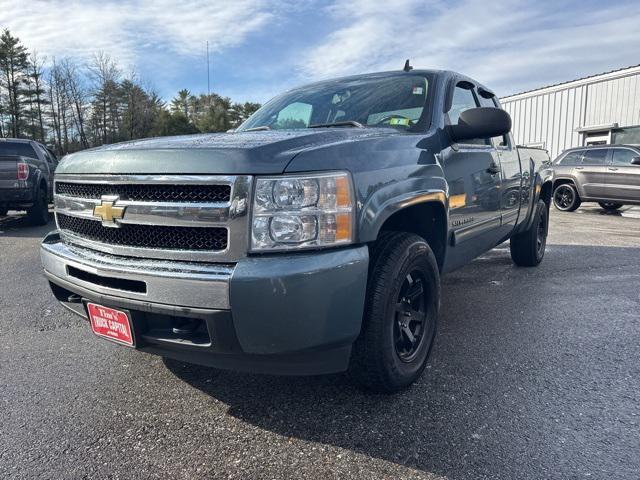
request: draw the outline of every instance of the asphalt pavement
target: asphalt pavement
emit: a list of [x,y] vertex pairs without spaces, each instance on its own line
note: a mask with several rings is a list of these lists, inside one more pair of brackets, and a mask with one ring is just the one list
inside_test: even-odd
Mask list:
[[543,264],[536,269],[518,268],[511,263],[507,245],[500,246],[469,265],[443,278],[443,298],[440,329],[429,364],[421,380],[408,391],[390,396],[366,394],[353,387],[345,375],[299,378],[247,375],[188,365],[144,354],[95,338],[86,322],[63,309],[53,299],[40,268],[38,242],[52,226],[33,228],[17,214],[0,220],[0,479],[123,478],[191,479],[196,478],[266,479],[295,478],[446,479],[640,479],[640,208],[625,208],[621,214],[606,214],[598,207],[586,206],[574,213],[552,211],[549,244]]

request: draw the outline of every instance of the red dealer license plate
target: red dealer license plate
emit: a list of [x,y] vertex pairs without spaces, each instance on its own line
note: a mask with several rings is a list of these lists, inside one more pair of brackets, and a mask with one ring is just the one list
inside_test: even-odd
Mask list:
[[87,302],[87,306],[92,330],[96,335],[107,338],[121,344],[132,346],[134,345],[131,323],[128,316],[125,312]]

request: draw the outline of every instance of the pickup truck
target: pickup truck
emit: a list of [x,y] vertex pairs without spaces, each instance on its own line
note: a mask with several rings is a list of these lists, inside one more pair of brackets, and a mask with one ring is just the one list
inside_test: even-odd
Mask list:
[[89,321],[94,334],[143,351],[218,368],[277,374],[321,374],[348,371],[359,384],[374,391],[393,392],[407,387],[421,375],[434,342],[441,296],[440,277],[509,239],[512,259],[519,266],[538,266],[545,252],[551,194],[551,173],[547,168],[548,156],[544,150],[517,148],[510,134],[511,120],[492,91],[472,79],[451,71],[413,70],[360,75],[317,83],[290,91],[270,101],[233,132],[141,140],[103,147],[70,155],[61,161],[55,180],[55,215],[58,229],[45,237],[41,248],[42,266],[57,300]]
[[56,156],[43,145],[35,141],[23,139],[10,139],[0,138],[0,216],[4,216],[9,209],[16,210],[26,210],[28,219],[33,225],[45,225],[49,220],[48,206],[52,198],[54,173],[57,163]]

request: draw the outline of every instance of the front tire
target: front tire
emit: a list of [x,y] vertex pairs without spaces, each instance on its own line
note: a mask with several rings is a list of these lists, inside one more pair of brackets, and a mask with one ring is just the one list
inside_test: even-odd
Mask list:
[[33,206],[27,210],[27,217],[30,224],[37,226],[45,225],[49,222],[48,201],[47,190],[41,187],[38,192]]
[[569,212],[575,211],[581,204],[581,200],[575,187],[573,184],[565,183],[567,184],[562,184],[555,188],[553,195],[554,206],[560,211]]
[[354,344],[350,368],[350,373],[357,383],[368,390],[387,393],[393,393],[408,387],[420,376],[425,367],[435,338],[440,300],[440,283],[438,265],[432,250],[424,239],[416,235],[402,232],[384,232],[376,243],[372,251],[362,332]]
[[533,223],[529,229],[514,236],[510,240],[510,251],[512,259],[516,265],[520,266],[531,267],[539,265],[544,257],[548,232],[548,218],[549,216],[547,204],[543,201],[539,200],[536,206]]
[[610,202],[598,202],[598,203],[601,207],[602,208],[607,211],[615,211],[619,209],[624,205],[620,203]]

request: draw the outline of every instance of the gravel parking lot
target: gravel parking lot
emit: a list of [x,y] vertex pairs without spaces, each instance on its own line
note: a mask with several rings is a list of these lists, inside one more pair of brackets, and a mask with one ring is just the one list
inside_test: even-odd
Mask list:
[[53,225],[33,229],[19,215],[0,219],[0,478],[368,478],[444,478],[455,479],[594,478],[638,479],[640,470],[640,208],[625,208],[621,214],[606,214],[597,207],[586,206],[574,213],[552,212],[549,245],[544,263],[537,269],[515,268],[505,244],[444,279],[440,330],[429,366],[421,380],[411,389],[395,396],[369,395],[355,389],[344,375],[315,378],[282,378],[231,373],[182,364],[135,352],[95,338],[86,323],[55,303],[40,269],[38,242]]

